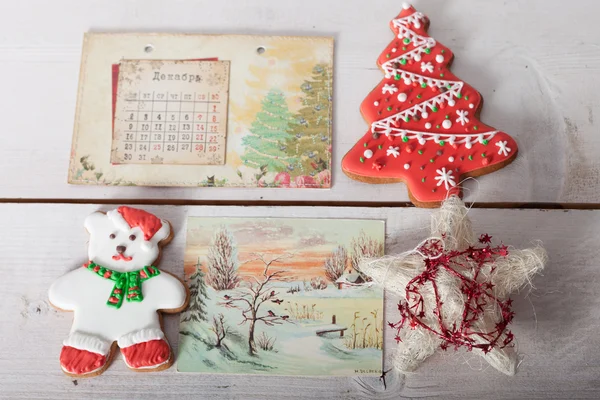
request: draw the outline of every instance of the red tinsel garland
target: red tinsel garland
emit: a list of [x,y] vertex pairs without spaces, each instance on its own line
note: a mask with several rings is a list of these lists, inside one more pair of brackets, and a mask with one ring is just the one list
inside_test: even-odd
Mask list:
[[[479,237],[480,246],[471,246],[463,251],[452,250],[448,251],[444,250],[442,240],[430,240],[416,250],[424,257],[426,269],[406,285],[406,301],[400,301],[398,305],[401,320],[395,323],[388,322],[389,327],[396,330],[395,341],[401,342],[400,331],[407,326],[413,329],[420,327],[432,333],[442,339],[441,348],[445,350],[452,346],[456,349],[463,347],[470,351],[474,348],[480,349],[487,354],[495,347],[504,348],[513,341],[513,333],[506,328],[515,315],[511,309],[512,299],[502,301],[493,295],[494,284],[487,280],[478,281],[483,264],[493,264],[495,260],[508,255],[508,248],[503,245],[491,247],[491,236],[484,234]],[[442,311],[443,301],[440,297],[436,280],[437,275],[441,268],[461,281],[460,290],[465,297],[465,305],[460,323],[454,322],[450,325],[444,320]],[[482,316],[486,306],[495,302],[501,310],[501,319],[495,324],[495,329],[489,332],[476,331],[472,327]],[[431,284],[435,297],[435,308],[426,311],[423,296],[419,290],[427,284]],[[429,325],[423,321],[432,316],[438,323]],[[496,267],[492,266],[490,271],[491,275]],[[469,271],[472,278],[465,276]]]

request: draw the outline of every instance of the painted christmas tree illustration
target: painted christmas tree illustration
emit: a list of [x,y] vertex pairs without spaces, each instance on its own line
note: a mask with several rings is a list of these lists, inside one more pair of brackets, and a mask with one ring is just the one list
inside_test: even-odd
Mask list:
[[242,142],[245,147],[245,152],[242,157],[243,163],[250,167],[260,169],[263,173],[270,172],[278,172],[287,170],[288,165],[295,163],[295,157],[291,156],[287,154],[287,142],[290,137],[288,132],[289,124],[292,116],[288,109],[284,94],[280,91],[276,89],[271,89],[262,102],[262,107],[261,111],[257,113],[255,119],[251,125],[250,134],[244,137]]
[[198,322],[203,321],[208,321],[206,311],[207,307],[205,301],[208,297],[205,280],[204,281],[205,276],[201,269],[200,262],[197,263],[195,272],[190,276],[189,281],[190,301],[188,306],[182,317],[182,321],[194,321]]
[[473,88],[452,74],[449,69],[453,56],[452,52],[427,34],[429,19],[406,3],[399,16],[390,23],[396,37],[379,57],[377,63],[385,73],[385,78],[366,98],[361,105],[361,112],[371,128],[346,155],[342,162],[343,171],[353,179],[373,183],[406,182],[411,200],[418,206],[435,207],[451,192],[461,194],[458,185],[463,178],[470,176],[478,176],[495,171],[510,163],[517,155],[517,144],[510,136],[480,122],[478,117],[482,104],[481,95]]
[[318,64],[313,69],[311,79],[304,82],[301,86],[304,97],[302,101],[302,107],[290,124],[291,137],[288,141],[288,154],[297,157],[297,162],[289,171],[292,176],[303,175],[313,176],[321,171],[330,169],[331,142],[330,141],[332,97],[331,76],[332,72],[331,67]]

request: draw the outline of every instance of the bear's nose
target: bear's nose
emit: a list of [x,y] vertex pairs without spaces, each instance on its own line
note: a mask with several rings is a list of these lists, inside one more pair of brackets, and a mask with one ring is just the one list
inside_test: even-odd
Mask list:
[[120,254],[124,253],[126,250],[126,246],[120,245],[116,247],[117,252]]

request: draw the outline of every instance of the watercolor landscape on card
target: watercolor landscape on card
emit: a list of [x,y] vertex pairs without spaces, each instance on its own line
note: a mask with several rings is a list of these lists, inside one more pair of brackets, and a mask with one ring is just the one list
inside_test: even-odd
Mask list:
[[382,369],[383,323],[383,291],[362,274],[358,267],[358,260],[363,257],[382,256],[384,251],[385,226],[383,221],[330,219],[258,218],[213,218],[189,217],[187,227],[187,241],[185,255],[185,280],[190,289],[190,306],[181,316],[177,369],[181,372],[248,374],[343,376],[360,374],[379,375]]

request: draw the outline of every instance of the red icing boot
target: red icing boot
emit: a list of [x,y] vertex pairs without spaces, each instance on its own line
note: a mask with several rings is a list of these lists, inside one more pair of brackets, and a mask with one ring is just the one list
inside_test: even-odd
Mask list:
[[169,361],[170,355],[170,348],[168,343],[162,339],[157,339],[132,345],[121,349],[121,351],[125,359],[126,364],[131,368],[136,369],[150,369],[155,368]]
[[60,356],[60,363],[63,370],[67,373],[73,375],[84,375],[89,374],[101,369],[106,364],[107,360],[106,355],[102,355],[85,350],[81,350],[68,346],[63,346]]

